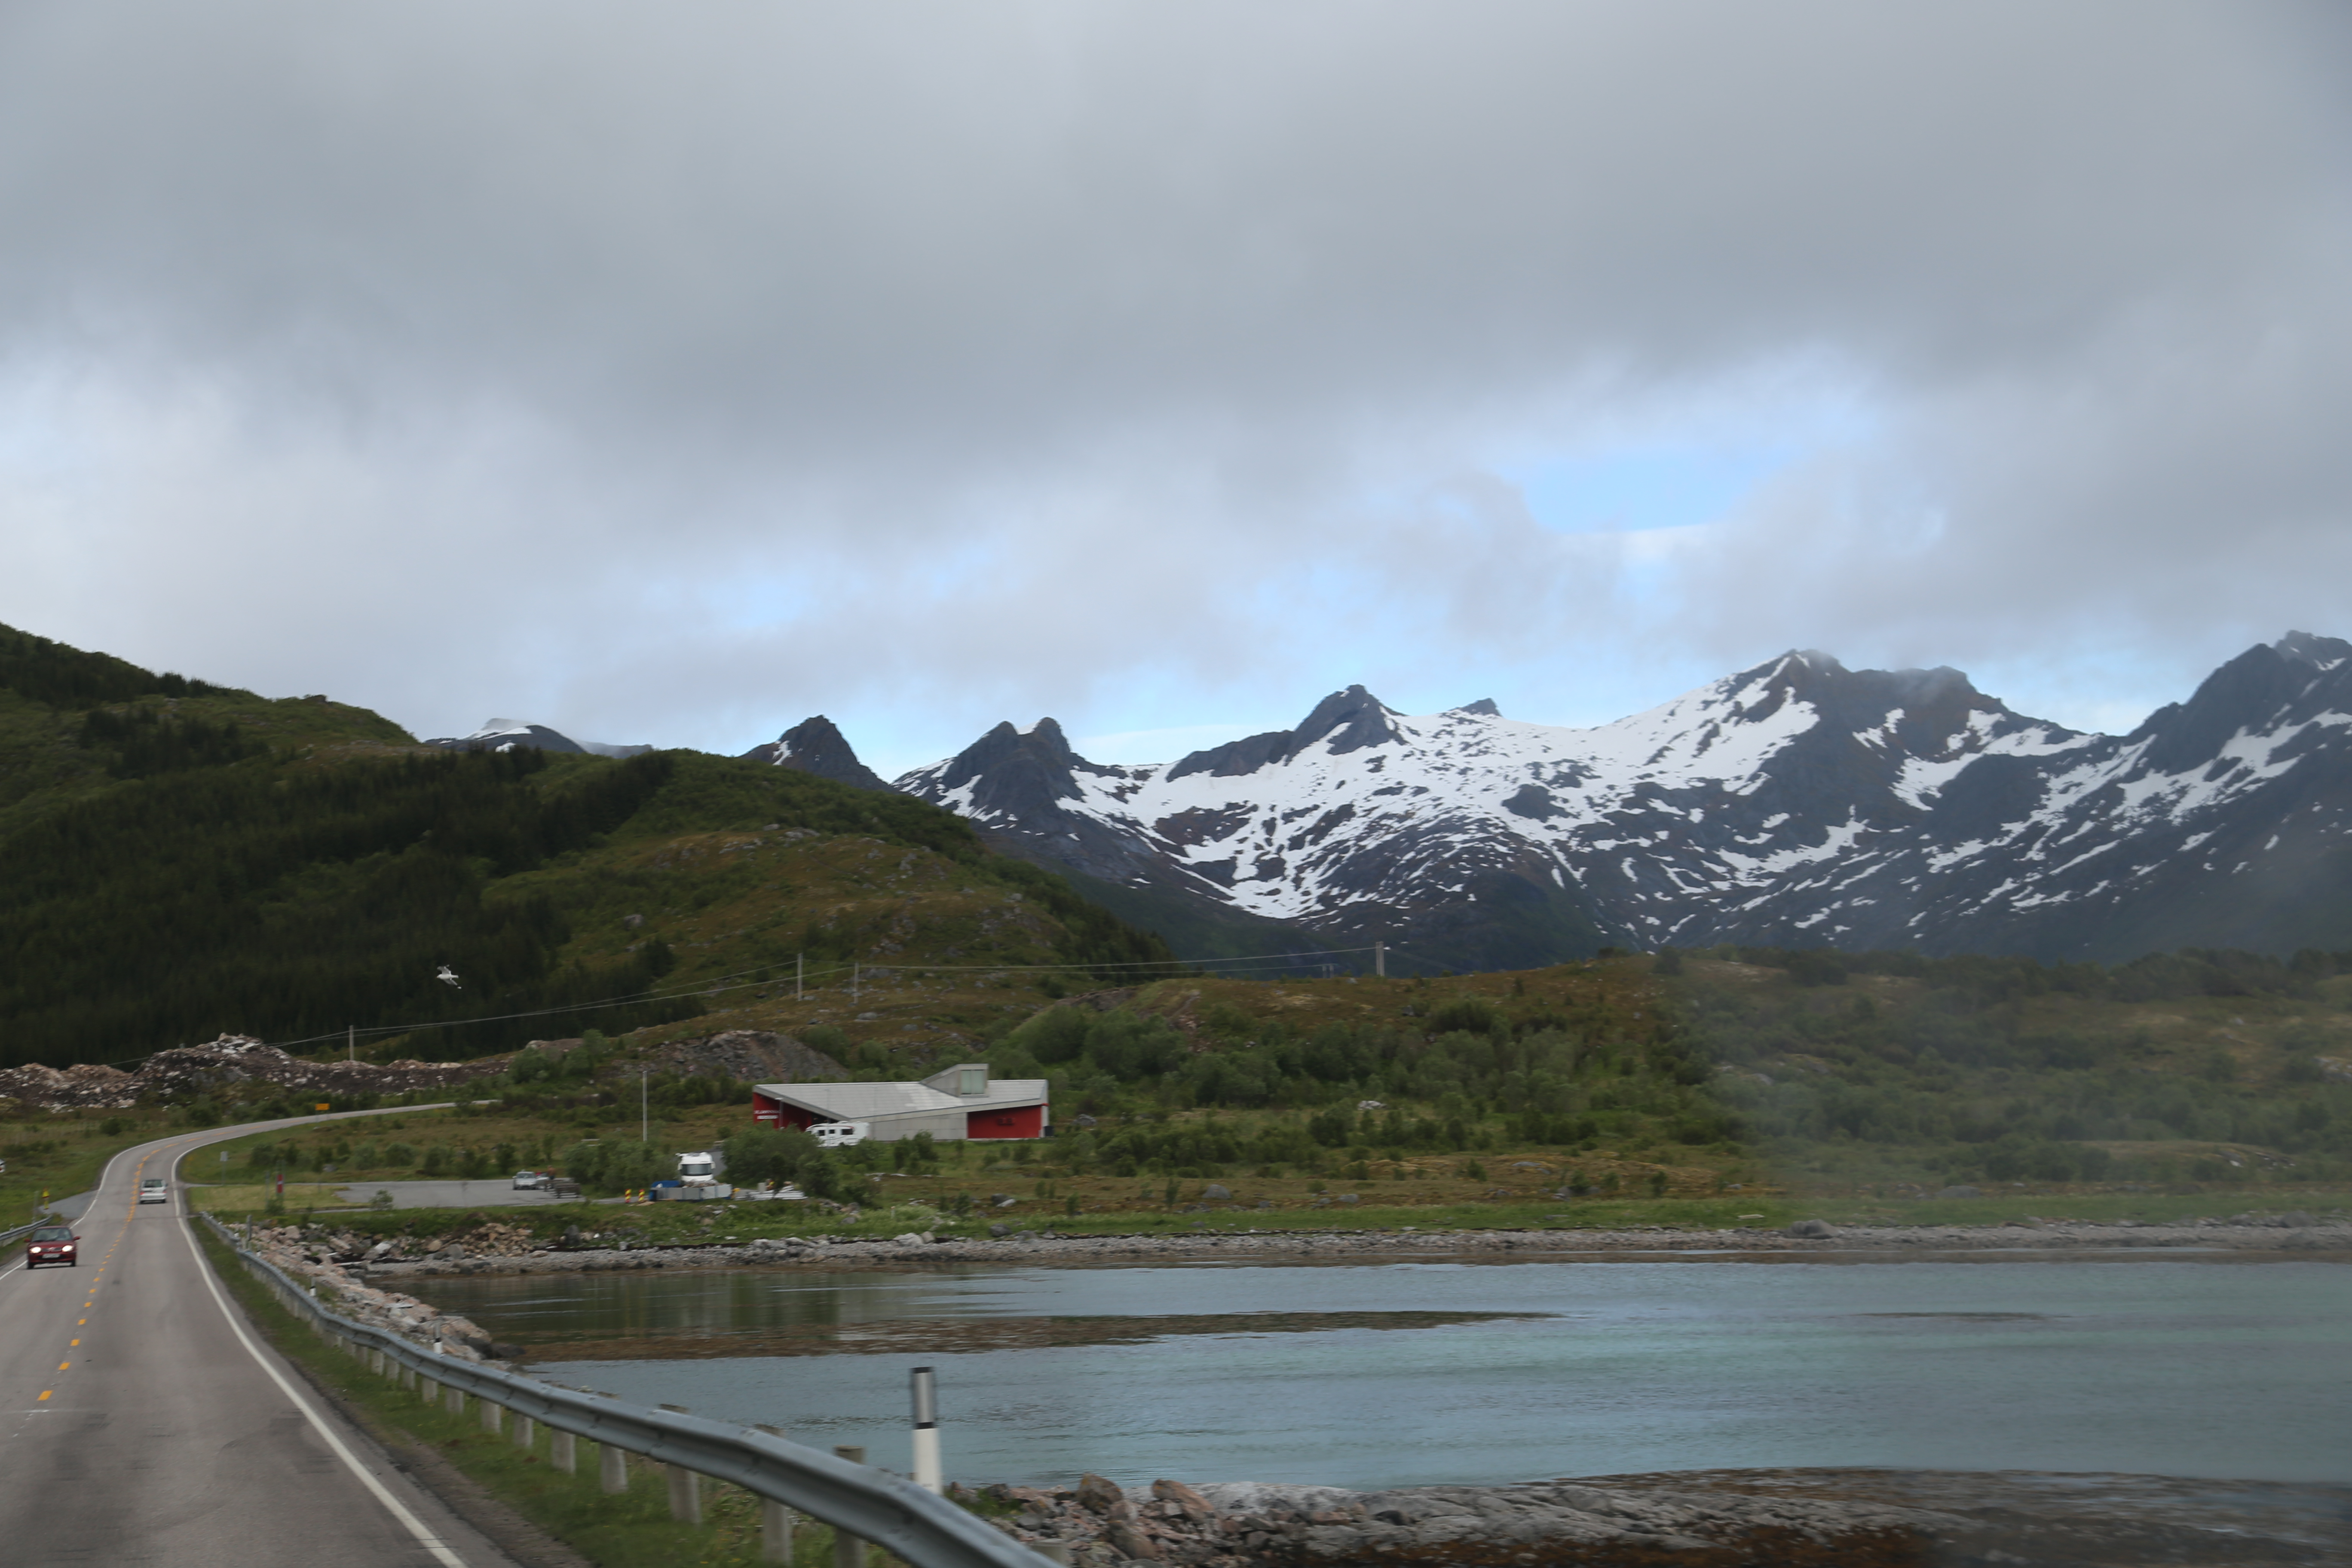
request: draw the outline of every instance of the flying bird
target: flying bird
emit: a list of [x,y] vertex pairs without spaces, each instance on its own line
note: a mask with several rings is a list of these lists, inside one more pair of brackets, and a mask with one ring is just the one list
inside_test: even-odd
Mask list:
[[439,966],[436,978],[455,988],[462,988],[458,976],[446,963]]

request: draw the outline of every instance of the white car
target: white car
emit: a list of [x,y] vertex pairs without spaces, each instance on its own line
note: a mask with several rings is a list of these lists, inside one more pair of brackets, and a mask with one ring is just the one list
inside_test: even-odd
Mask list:
[[515,1190],[542,1190],[548,1187],[551,1179],[550,1173],[539,1171],[525,1170],[515,1173],[511,1186]]
[[836,1148],[849,1146],[862,1142],[870,1135],[870,1123],[860,1121],[836,1121],[813,1124],[808,1130],[823,1148]]
[[143,1178],[141,1184],[138,1197],[139,1204],[156,1203],[168,1203],[169,1194],[165,1179],[159,1177]]

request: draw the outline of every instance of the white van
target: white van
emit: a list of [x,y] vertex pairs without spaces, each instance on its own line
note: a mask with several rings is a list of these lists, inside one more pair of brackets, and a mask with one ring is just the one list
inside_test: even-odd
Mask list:
[[808,1130],[824,1148],[836,1148],[849,1146],[865,1141],[870,1135],[870,1123],[863,1121],[836,1121],[813,1124]]

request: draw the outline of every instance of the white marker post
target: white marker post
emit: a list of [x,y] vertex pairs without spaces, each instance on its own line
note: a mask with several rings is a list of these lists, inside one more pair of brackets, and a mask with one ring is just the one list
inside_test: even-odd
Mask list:
[[917,1367],[911,1373],[913,1479],[918,1486],[936,1494],[943,1490],[934,1374],[931,1367]]

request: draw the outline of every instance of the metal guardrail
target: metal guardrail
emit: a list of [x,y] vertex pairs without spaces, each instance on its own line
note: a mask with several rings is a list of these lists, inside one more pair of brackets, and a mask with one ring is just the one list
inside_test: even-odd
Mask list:
[[0,1234],[0,1249],[5,1249],[28,1236],[34,1230],[43,1225],[59,1223],[54,1219],[46,1217]]
[[[246,1248],[233,1231],[208,1213],[200,1216],[236,1251],[241,1264],[317,1332],[383,1373],[438,1385],[454,1409],[468,1395],[562,1434],[605,1446],[603,1473],[611,1490],[620,1452],[632,1453],[670,1468],[672,1513],[698,1520],[700,1499],[691,1478],[698,1475],[734,1484],[764,1500],[765,1553],[769,1561],[790,1561],[791,1509],[830,1524],[845,1536],[880,1546],[917,1568],[1041,1568],[1045,1558],[949,1501],[898,1476],[759,1431],[665,1409],[651,1409],[421,1349],[411,1341],[328,1311],[302,1284]],[[517,1442],[530,1441],[529,1430],[518,1426]]]

